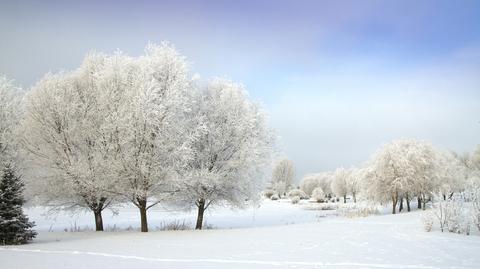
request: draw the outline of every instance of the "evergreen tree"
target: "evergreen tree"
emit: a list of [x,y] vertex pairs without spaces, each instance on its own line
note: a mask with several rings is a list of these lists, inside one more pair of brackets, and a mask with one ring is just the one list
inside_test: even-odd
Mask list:
[[7,164],[0,175],[0,244],[6,245],[9,244],[21,244],[26,243],[36,236],[36,232],[32,230],[34,223],[29,221],[27,217],[23,213],[22,204],[23,206],[24,201],[22,193],[24,188],[24,184],[19,176],[16,176],[14,171],[11,166]]

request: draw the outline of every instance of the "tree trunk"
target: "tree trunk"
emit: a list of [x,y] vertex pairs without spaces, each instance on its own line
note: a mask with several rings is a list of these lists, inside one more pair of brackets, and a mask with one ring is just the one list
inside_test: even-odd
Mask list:
[[409,196],[407,193],[406,197],[407,211],[410,212],[411,211],[410,202]]
[[355,191],[353,194],[352,192],[354,203],[356,203],[356,196]]
[[345,204],[346,202],[346,195],[343,196],[344,202]]
[[141,220],[141,232],[148,232],[147,213],[147,201],[146,199],[144,200],[138,200],[138,207],[140,212]]
[[205,208],[205,201],[204,199],[200,199],[197,204],[198,210],[197,220],[195,229],[197,230],[201,230],[203,226],[203,219]]
[[422,201],[420,195],[417,197],[417,208],[420,209],[421,209],[421,203]]
[[393,194],[392,197],[392,214],[396,214],[396,209],[397,201],[398,199],[397,194]]
[[400,197],[399,211],[400,213],[403,209],[403,197],[404,196]]
[[100,210],[95,210],[94,212],[96,228],[96,231],[103,231],[103,226],[102,211]]
[[421,200],[422,204],[421,202],[422,206],[422,210],[425,210],[426,208],[426,204],[427,200],[426,196],[422,194]]

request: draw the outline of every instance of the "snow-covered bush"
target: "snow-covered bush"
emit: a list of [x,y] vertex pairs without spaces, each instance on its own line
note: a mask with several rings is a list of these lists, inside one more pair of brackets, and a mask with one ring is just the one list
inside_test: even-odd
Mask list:
[[470,230],[471,221],[469,213],[469,210],[463,200],[456,200],[452,199],[446,201],[446,207],[445,207],[448,212],[447,214],[448,218],[446,220],[446,224],[449,232],[462,234],[464,233],[468,235]]
[[424,230],[427,232],[429,232],[431,231],[433,227],[434,219],[432,215],[433,214],[424,214],[426,215],[422,216],[422,221],[424,226]]
[[157,227],[157,230],[164,231],[169,231],[184,230],[188,230],[192,229],[190,223],[186,223],[185,220],[182,221],[177,220],[168,223],[166,222],[161,223],[160,227]]
[[323,191],[321,187],[318,187],[313,190],[311,197],[312,198],[317,202],[324,202],[325,196]]
[[299,189],[295,189],[290,191],[287,193],[287,195],[289,198],[293,198],[293,197],[297,196],[301,199],[309,199],[308,195],[303,191]]
[[467,196],[468,194],[468,200],[471,201],[470,213],[472,222],[477,228],[480,232],[480,179],[475,176],[471,180],[468,187],[469,190]]
[[272,190],[267,190],[262,194],[268,199],[270,199],[275,193],[276,195],[276,191]]
[[449,207],[449,201],[441,201],[434,205],[434,209],[433,213],[437,220],[441,231],[443,232],[444,230],[447,226],[447,222],[450,217],[449,216],[449,215],[451,211]]
[[322,210],[320,211],[328,210],[337,210],[339,206],[337,205],[339,204],[329,203],[310,203],[305,205],[302,207],[306,210]]
[[269,198],[272,200],[279,200],[279,198],[280,198],[278,194],[274,193],[276,194],[274,194]]
[[475,220],[471,218],[473,209],[471,203],[465,201],[465,195],[458,195],[461,197],[455,197],[446,200],[440,199],[433,206],[433,213],[437,220],[439,227],[441,231],[448,230],[449,232],[470,235],[470,229]]
[[339,208],[337,209],[338,215],[349,218],[364,217],[366,217],[372,215],[376,215],[380,213],[380,212],[376,206],[356,203],[357,204],[348,204],[346,205],[340,204]]
[[294,204],[298,204],[301,198],[298,196],[294,196],[289,199],[291,199],[291,203]]

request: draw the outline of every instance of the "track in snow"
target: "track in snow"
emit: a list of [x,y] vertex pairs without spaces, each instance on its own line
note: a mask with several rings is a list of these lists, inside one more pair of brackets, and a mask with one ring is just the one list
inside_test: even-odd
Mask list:
[[[32,253],[68,255],[79,255],[96,256],[101,257],[134,260],[154,262],[192,263],[240,264],[267,265],[283,267],[284,266],[288,267],[293,266],[326,267],[349,267],[356,268],[360,267],[365,268],[400,268],[423,269],[436,269],[440,267],[418,265],[396,264],[379,264],[365,263],[343,262],[339,263],[321,262],[282,261],[247,260],[215,259],[183,259],[161,258],[155,258],[127,255],[112,254],[97,252],[73,251],[49,250],[30,249],[8,248],[0,248],[0,251],[25,252]],[[455,267],[459,269],[463,267]]]

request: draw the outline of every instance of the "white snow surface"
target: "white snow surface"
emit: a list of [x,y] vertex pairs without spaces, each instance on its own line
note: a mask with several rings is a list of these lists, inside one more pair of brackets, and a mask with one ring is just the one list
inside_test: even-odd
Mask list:
[[[283,202],[267,201],[252,214],[252,210],[241,211],[217,210],[208,216],[208,222],[219,228],[211,230],[157,231],[142,233],[136,231],[104,232],[65,232],[59,231],[51,232],[51,220],[46,220],[38,214],[39,208],[28,210],[30,217],[38,223],[39,236],[28,245],[0,247],[0,268],[40,268],[96,268],[109,269],[132,268],[267,268],[480,268],[480,237],[476,235],[467,236],[435,231],[425,233],[421,221],[422,211],[390,215],[381,215],[362,218],[349,218],[330,216],[324,211],[303,210],[301,205],[293,205]],[[133,209],[122,209],[119,215],[105,218],[107,223],[118,227],[133,226],[138,219]],[[151,229],[155,222],[183,218],[188,222],[193,214],[168,212],[157,209],[149,213]],[[75,220],[78,226],[88,225],[89,215],[81,216],[68,220],[68,215],[59,215],[53,226],[55,231]]]

